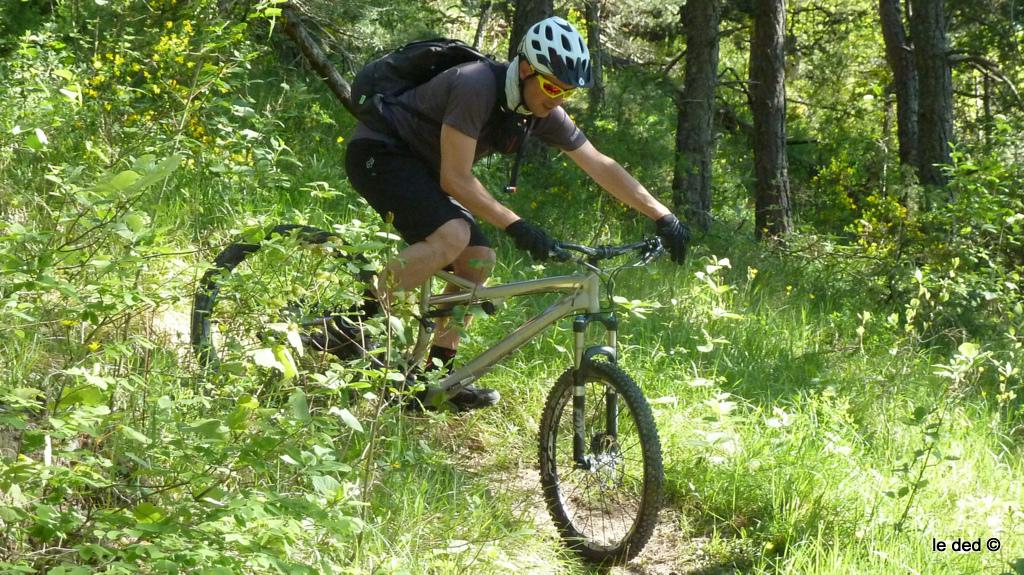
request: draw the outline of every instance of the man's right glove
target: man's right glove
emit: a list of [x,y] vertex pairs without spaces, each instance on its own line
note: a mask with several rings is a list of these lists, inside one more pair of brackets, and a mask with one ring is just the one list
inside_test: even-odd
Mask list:
[[529,252],[533,259],[537,261],[544,261],[548,259],[556,242],[548,236],[546,232],[523,219],[519,219],[506,227],[505,232],[511,236],[517,248]]
[[670,253],[672,261],[678,263],[682,263],[685,259],[690,241],[690,233],[686,224],[682,222],[673,214],[669,214],[662,217],[656,221],[656,226],[657,234],[663,241],[663,243]]

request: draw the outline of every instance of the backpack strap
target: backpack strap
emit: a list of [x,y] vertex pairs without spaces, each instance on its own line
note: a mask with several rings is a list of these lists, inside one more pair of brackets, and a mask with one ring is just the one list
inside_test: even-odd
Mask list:
[[520,167],[526,147],[526,143],[530,136],[537,119],[536,117],[531,117],[528,124],[524,136],[520,142],[512,168],[509,181],[505,188],[505,192],[511,194],[517,192],[517,180]]
[[[517,179],[527,142],[537,119],[535,116],[530,116],[525,133],[519,143],[516,154],[510,174],[509,181],[503,190],[510,194],[517,192]],[[504,65],[489,63],[492,71],[495,76],[497,98],[496,99],[495,109],[491,115],[515,114],[515,112],[506,111],[506,107],[502,105],[505,97],[505,86],[507,70],[512,64]]]

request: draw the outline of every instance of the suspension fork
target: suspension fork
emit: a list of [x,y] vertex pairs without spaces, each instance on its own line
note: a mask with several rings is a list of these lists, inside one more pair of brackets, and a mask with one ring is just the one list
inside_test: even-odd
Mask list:
[[[596,356],[602,356],[612,363],[617,362],[617,343],[618,321],[616,315],[609,313],[591,313],[578,315],[573,321],[574,343],[573,421],[573,458],[577,468],[590,469],[590,462],[587,457],[587,442],[585,422],[586,406],[584,369]],[[617,394],[610,386],[605,393],[605,429],[601,433],[613,437],[617,436],[617,425],[618,405]],[[587,327],[594,321],[600,322],[605,328],[607,333],[607,345],[585,348],[585,335]]]

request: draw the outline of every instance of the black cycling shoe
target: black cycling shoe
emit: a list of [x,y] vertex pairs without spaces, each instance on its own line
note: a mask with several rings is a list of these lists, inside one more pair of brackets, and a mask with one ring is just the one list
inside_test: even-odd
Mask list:
[[[479,388],[470,385],[459,392],[447,402],[454,412],[463,412],[493,406],[500,400],[500,395],[495,389]],[[422,390],[407,398],[404,404],[404,409],[409,412],[436,411],[442,406],[426,404],[427,390]]]
[[500,395],[498,391],[486,388],[480,388],[470,385],[459,392],[448,401],[460,411],[466,411],[489,407],[494,405],[500,401]]
[[[299,334],[304,344],[318,351],[329,353],[343,360],[355,359],[365,352],[363,348],[364,339],[361,329],[352,323],[348,319],[338,315],[333,315],[320,318],[320,321],[309,326]],[[372,346],[367,343],[368,348]]]

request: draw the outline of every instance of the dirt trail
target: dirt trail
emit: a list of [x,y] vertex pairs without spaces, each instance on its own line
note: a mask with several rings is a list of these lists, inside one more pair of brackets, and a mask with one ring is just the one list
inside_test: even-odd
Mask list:
[[[608,573],[614,575],[706,575],[719,572],[709,568],[711,561],[704,548],[707,543],[707,538],[687,539],[680,529],[680,517],[674,509],[663,509],[659,516],[659,522],[651,539],[639,555],[624,566],[611,569]],[[522,502],[513,510],[517,515],[534,523],[540,533],[553,539],[557,538],[557,534],[545,505],[541,491],[539,473],[537,469],[524,466],[510,470],[496,471],[478,470],[492,477],[495,485],[501,485],[503,489],[516,495],[515,500]]]

